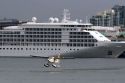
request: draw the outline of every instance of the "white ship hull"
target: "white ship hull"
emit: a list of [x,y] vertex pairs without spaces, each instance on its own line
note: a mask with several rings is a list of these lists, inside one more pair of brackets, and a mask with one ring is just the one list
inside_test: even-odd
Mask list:
[[77,58],[116,58],[120,56],[120,54],[124,52],[125,50],[125,43],[110,43],[105,46],[103,46],[88,48],[82,49],[78,51],[69,53],[62,54],[62,56],[66,57],[67,56],[71,56]]
[[118,57],[121,53],[123,53],[124,50],[125,52],[125,43],[123,42],[115,43],[111,43],[112,42],[108,43],[101,43],[103,44],[97,47],[83,47],[79,48],[71,47],[73,48],[69,47],[49,47],[33,46],[18,46],[20,47],[16,46],[2,46],[1,50],[2,49],[1,51],[0,49],[0,56],[7,56],[22,57],[47,57],[56,56],[60,56],[64,58],[107,58],[111,57],[109,58],[114,58]]

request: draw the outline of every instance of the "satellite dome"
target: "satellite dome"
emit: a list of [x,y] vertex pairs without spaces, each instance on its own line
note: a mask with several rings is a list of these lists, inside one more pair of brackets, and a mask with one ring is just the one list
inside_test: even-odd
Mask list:
[[37,18],[36,17],[32,17],[32,22],[36,22],[37,20]]
[[59,18],[55,17],[54,20],[58,23],[59,22]]
[[52,17],[50,17],[49,20],[52,24],[54,22],[54,18]]

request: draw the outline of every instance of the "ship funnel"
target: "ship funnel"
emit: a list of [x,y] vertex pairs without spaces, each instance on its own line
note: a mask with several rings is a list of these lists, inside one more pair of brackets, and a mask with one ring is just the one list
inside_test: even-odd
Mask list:
[[36,23],[37,19],[36,17],[32,17],[32,22]]

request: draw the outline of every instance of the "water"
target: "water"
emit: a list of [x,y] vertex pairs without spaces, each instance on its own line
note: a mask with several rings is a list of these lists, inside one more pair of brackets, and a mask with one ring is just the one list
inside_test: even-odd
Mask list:
[[59,68],[46,68],[42,65],[46,62],[46,59],[36,58],[0,58],[0,83],[124,83],[125,81],[125,59],[102,59],[98,58],[94,59],[69,59],[61,60],[61,64],[60,62],[61,67]]

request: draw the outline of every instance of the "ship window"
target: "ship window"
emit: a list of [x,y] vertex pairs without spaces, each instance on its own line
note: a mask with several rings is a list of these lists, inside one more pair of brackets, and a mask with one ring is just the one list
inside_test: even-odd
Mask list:
[[66,45],[69,46],[69,44]]
[[80,46],[80,44],[77,44],[77,46]]
[[89,39],[88,42],[91,42],[93,40]]
[[0,49],[1,51],[1,47]]
[[72,46],[72,44],[69,45]]
[[76,44],[73,44],[73,46],[76,46]]
[[91,44],[91,46],[94,46],[94,44]]
[[72,36],[69,37],[72,38]]
[[83,46],[83,44],[80,45]]
[[84,44],[84,46],[87,46],[87,44]]
[[80,40],[77,40],[77,42],[80,42]]
[[72,42],[72,40],[69,41]]
[[108,52],[108,55],[112,55],[112,51],[110,49]]
[[88,38],[91,38],[91,36],[88,36]]

